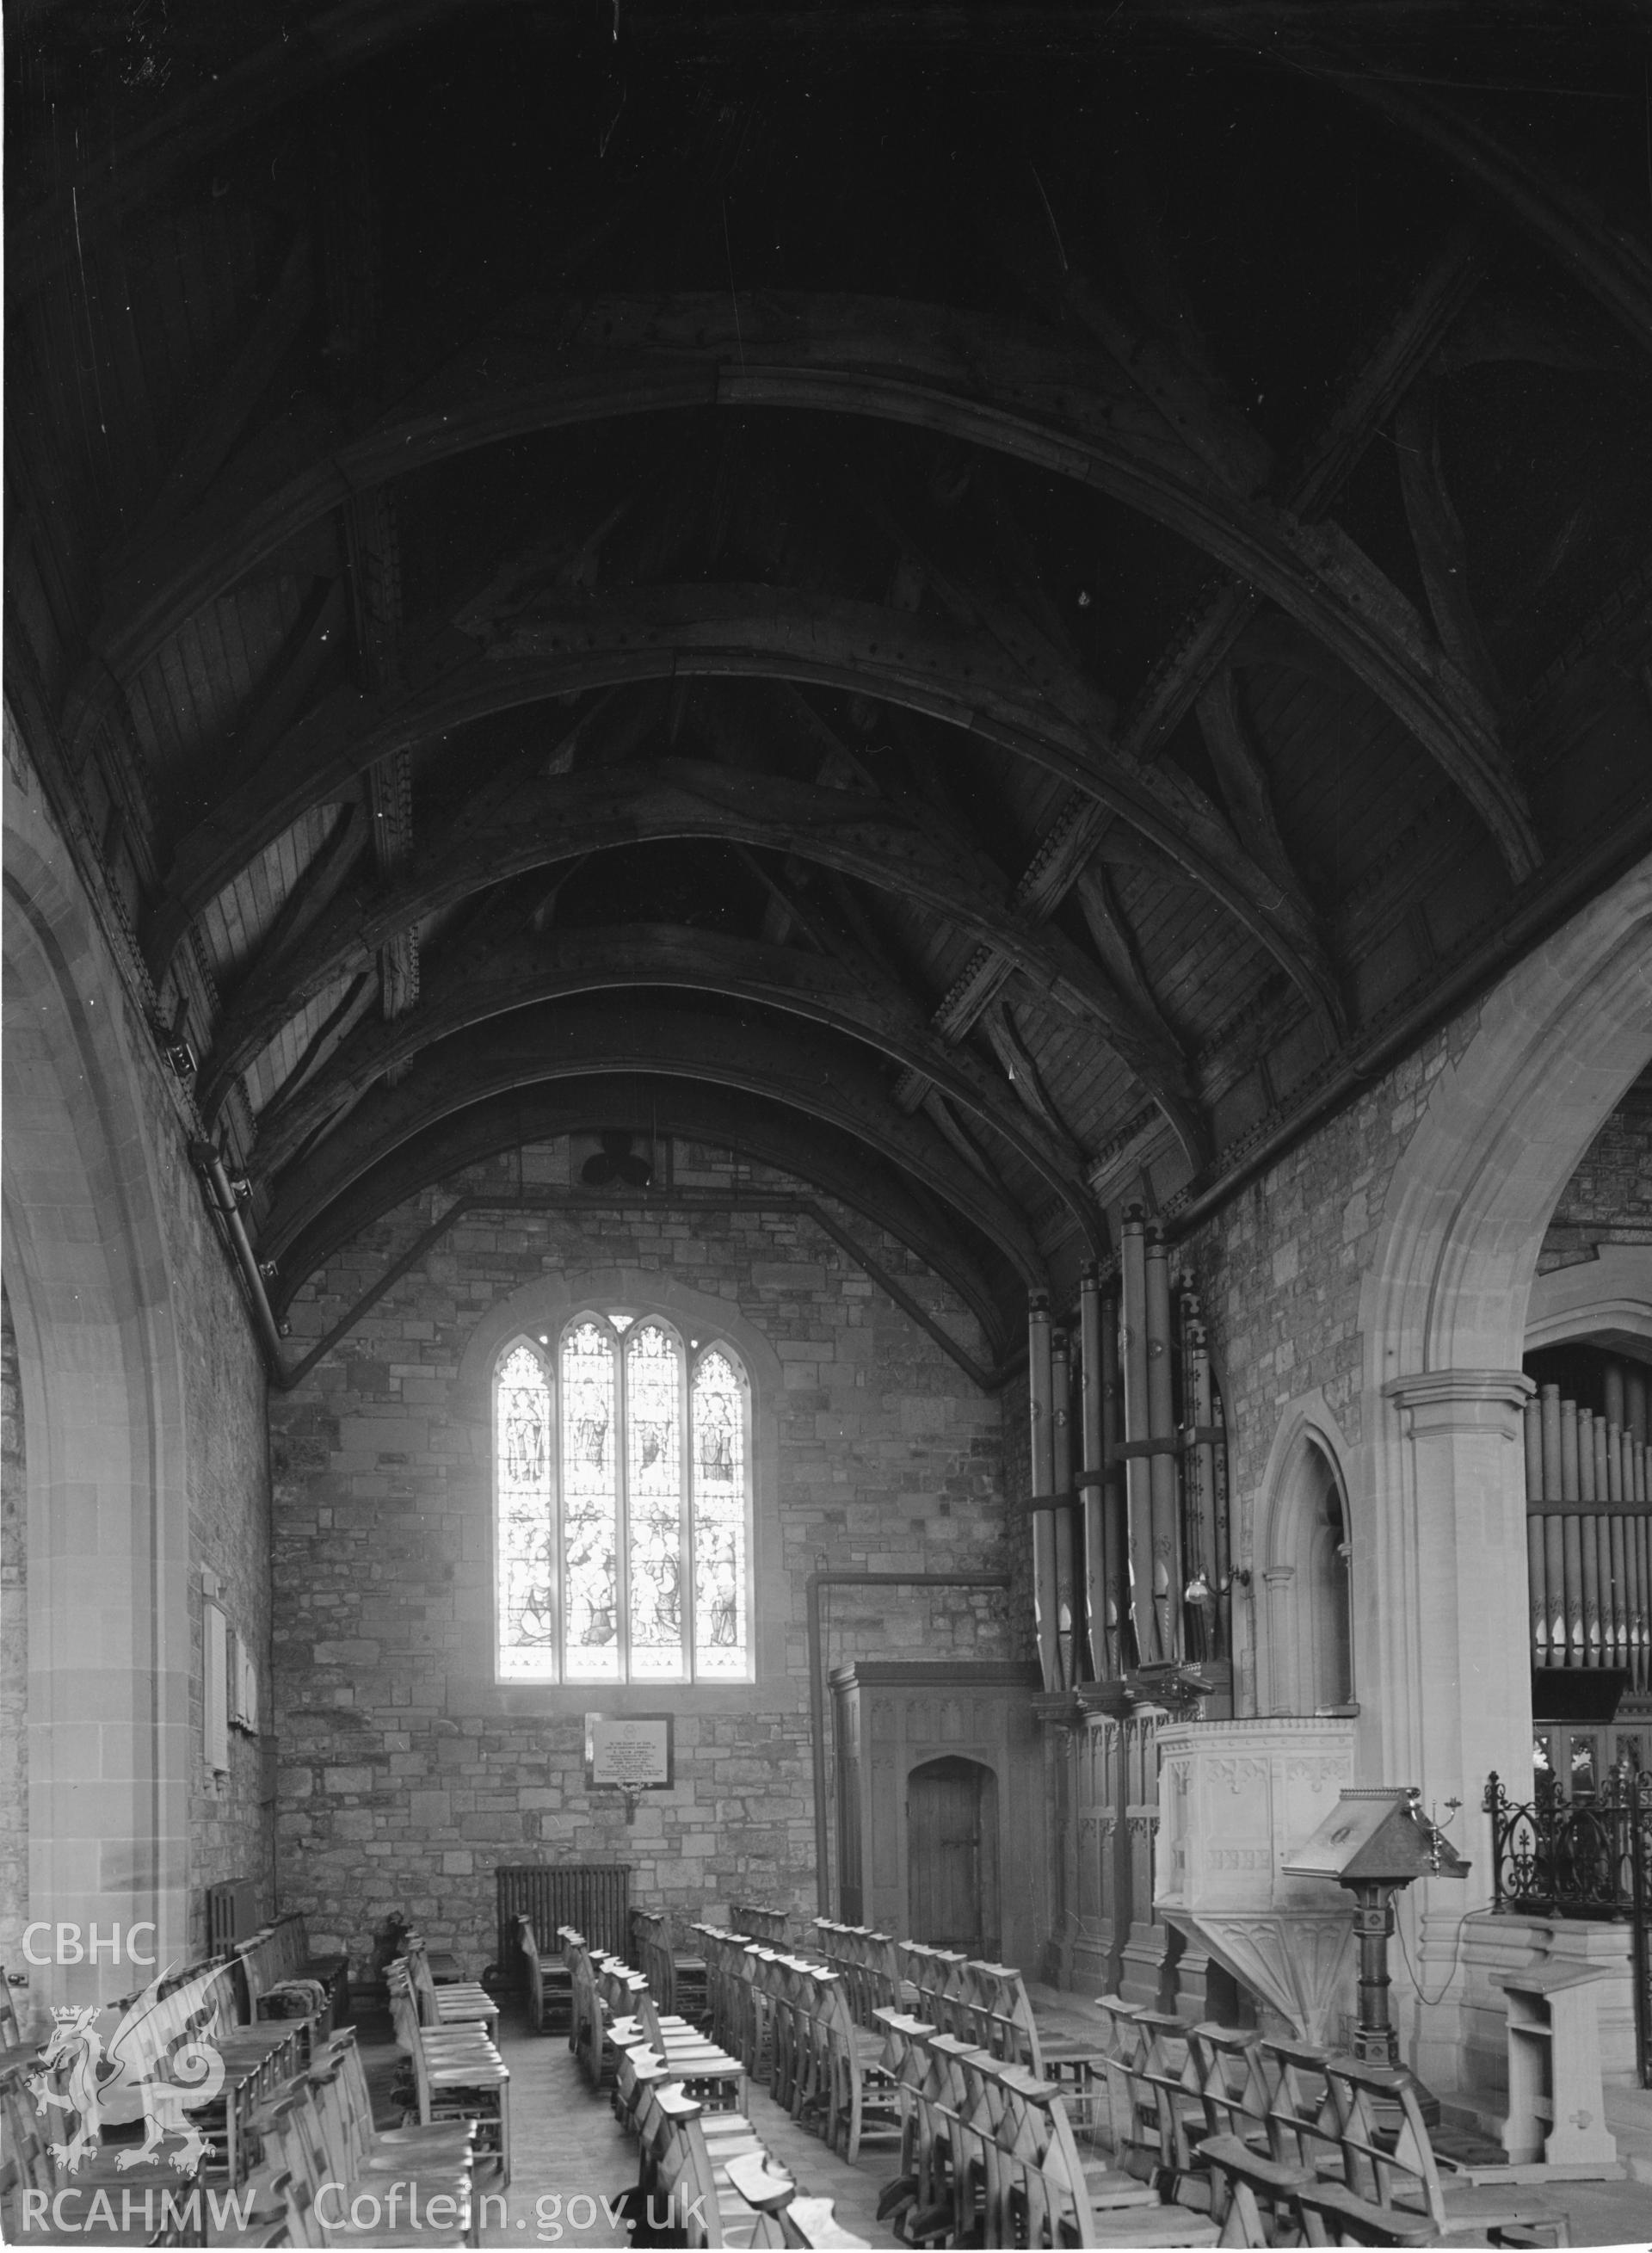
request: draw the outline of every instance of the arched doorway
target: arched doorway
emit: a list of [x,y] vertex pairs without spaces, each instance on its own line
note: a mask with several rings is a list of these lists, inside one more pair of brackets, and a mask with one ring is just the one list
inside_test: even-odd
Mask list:
[[947,1756],[923,1763],[910,1772],[907,1790],[908,1874],[908,1925],[910,1938],[978,1957],[995,1957],[1000,1930],[997,1776],[989,1767],[961,1756]]

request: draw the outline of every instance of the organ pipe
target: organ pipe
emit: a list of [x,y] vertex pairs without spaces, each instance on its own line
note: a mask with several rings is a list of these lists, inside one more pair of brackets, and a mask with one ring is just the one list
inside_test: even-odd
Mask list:
[[1183,1570],[1177,1479],[1168,1256],[1161,1232],[1154,1227],[1147,1231],[1145,1258],[1147,1339],[1148,1435],[1154,1446],[1148,1458],[1153,1552],[1153,1599],[1161,1659],[1179,1659],[1182,1655]]
[[[1593,1667],[1601,1664],[1601,1589],[1600,1581],[1597,1517],[1587,1513],[1579,1519],[1584,1593],[1583,1622],[1583,1664]],[[1576,1416],[1579,1461],[1578,1496],[1585,1503],[1594,1500],[1594,1458],[1592,1411],[1579,1406]]]
[[1614,1360],[1604,1364],[1600,1408],[1563,1398],[1558,1385],[1546,1383],[1525,1410],[1523,1438],[1528,1511],[1527,1543],[1533,1662],[1539,1666],[1606,1667],[1626,1670],[1633,1690],[1645,1691],[1652,1665],[1652,1513],[1646,1500],[1649,1448],[1633,1421],[1638,1412],[1644,1426],[1648,1387],[1644,1374]]
[[1105,1471],[1104,1428],[1103,1307],[1098,1271],[1094,1263],[1088,1263],[1081,1276],[1079,1340],[1080,1480],[1084,1566],[1086,1644],[1091,1678],[1108,1681],[1118,1672],[1116,1656],[1110,1645]]
[[1208,1350],[1197,1299],[1189,1289],[1183,1294],[1183,1371],[1188,1443],[1183,1455],[1188,1608],[1186,1617],[1188,1633],[1198,1636],[1191,1655],[1199,1661],[1217,1657],[1217,1593],[1224,1580],[1216,1544],[1215,1446],[1209,1435],[1213,1429],[1213,1392]]
[[[1585,1640],[1585,1601],[1580,1519],[1574,1510],[1563,1516],[1562,1525],[1565,1573],[1565,1637],[1569,1664],[1583,1664]],[[1577,1403],[1562,1398],[1560,1407],[1561,1457],[1561,1499],[1573,1503],[1579,1500]]]
[[1087,1678],[1106,1683],[1189,1654],[1203,1667],[1228,1657],[1230,1569],[1224,1420],[1196,1295],[1184,1280],[1172,1291],[1165,1244],[1134,1208],[1121,1230],[1120,1295],[1105,1294],[1096,1266],[1083,1270],[1075,1326],[1056,1328],[1044,1294],[1029,1297],[1030,1518],[1035,1615],[1042,1672],[1048,1692],[1070,1692]]
[[[1061,1688],[1072,1688],[1077,1678],[1077,1525],[1073,1509],[1063,1506],[1054,1512],[1056,1639]],[[1059,1329],[1052,1335],[1052,1491],[1065,1496],[1073,1490],[1073,1469],[1070,1353],[1068,1332]]]
[[[1120,1349],[1123,1375],[1125,1446],[1133,1451],[1150,1438],[1145,1222],[1140,1206],[1127,1210],[1121,1228],[1120,1260],[1122,1292]],[[1126,1459],[1129,1602],[1140,1664],[1150,1664],[1172,1656],[1161,1646],[1154,1600],[1154,1528],[1149,1456],[1132,1451]]]
[[1526,1486],[1529,1505],[1527,1529],[1529,1599],[1535,1664],[1547,1664],[1549,1646],[1544,1518],[1540,1512],[1530,1510],[1530,1500],[1544,1496],[1542,1424],[1542,1406],[1535,1397],[1525,1403],[1523,1425]]
[[[1028,1295],[1028,1375],[1031,1488],[1034,1500],[1053,1493],[1053,1377],[1050,1317],[1048,1295],[1041,1292]],[[1035,1630],[1043,1688],[1049,1692],[1061,1687],[1056,1582],[1055,1512],[1046,1506],[1032,1510],[1033,1594]]]
[[1112,1673],[1116,1677],[1125,1672],[1136,1658],[1130,1618],[1127,1505],[1125,1464],[1118,1451],[1122,1444],[1124,1424],[1120,1310],[1117,1298],[1103,1301],[1101,1323],[1102,1372],[1102,1431],[1104,1475],[1104,1573],[1106,1588],[1105,1636]]

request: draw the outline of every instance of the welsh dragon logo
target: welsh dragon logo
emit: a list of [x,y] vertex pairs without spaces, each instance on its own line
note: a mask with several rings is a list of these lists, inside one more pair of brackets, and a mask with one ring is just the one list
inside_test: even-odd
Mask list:
[[188,2113],[216,2099],[224,2085],[224,2061],[211,2038],[218,2030],[219,2016],[211,1973],[190,1982],[161,2001],[164,1971],[128,2005],[106,2044],[99,2023],[107,2012],[100,2005],[59,2012],[53,2033],[28,2083],[38,2110],[74,2115],[73,2134],[49,2146],[60,2172],[74,2174],[85,2158],[97,2150],[106,2122],[131,2120],[141,2109],[146,2129],[142,2143],[120,2150],[115,2166],[127,2170],[158,2159],[169,2137],[182,2140],[166,2157],[180,2173],[192,2173],[208,2152],[208,2145]]

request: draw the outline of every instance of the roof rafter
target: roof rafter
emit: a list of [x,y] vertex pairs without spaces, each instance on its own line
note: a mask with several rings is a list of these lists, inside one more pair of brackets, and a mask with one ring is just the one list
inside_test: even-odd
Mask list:
[[342,690],[321,703],[249,785],[236,792],[178,849],[169,891],[150,934],[156,960],[249,857],[315,804],[326,801],[389,749],[430,740],[491,713],[616,682],[691,676],[779,678],[882,696],[946,722],[1040,765],[1126,818],[1250,929],[1335,1025],[1342,1022],[1340,985],[1316,931],[1202,798],[1175,778],[1126,761],[1055,710],[1040,686],[988,645],[888,609],[769,588],[695,586],[639,589],[608,603],[520,621],[484,650],[461,641],[468,654],[427,680],[373,697]]
[[[760,1040],[736,1017],[658,1009],[556,1004],[491,1022],[423,1051],[399,1086],[373,1090],[340,1129],[284,1175],[259,1238],[260,1256],[276,1256],[374,1165],[434,1122],[508,1091],[592,1074],[642,1073],[743,1090],[838,1128],[926,1185],[995,1244],[1029,1283],[1039,1280],[1044,1264],[1028,1217],[1004,1190],[971,1175],[928,1123],[906,1117],[889,1104],[882,1072],[847,1042],[824,1056],[822,1040],[782,1025],[764,1024]],[[1098,1223],[1090,1231],[1093,1245],[1102,1249]]]
[[[1024,1320],[1019,1281],[993,1246],[981,1245],[993,1267],[965,1245],[948,1210],[917,1184],[869,1159],[864,1146],[838,1130],[731,1087],[700,1085],[686,1079],[598,1075],[511,1092],[445,1117],[375,1166],[286,1245],[271,1295],[278,1313],[289,1307],[304,1280],[358,1233],[432,1184],[505,1151],[574,1133],[610,1129],[644,1135],[668,1133],[729,1149],[735,1157],[776,1168],[833,1199],[906,1247],[953,1288],[979,1320],[995,1358],[1003,1357]],[[763,1203],[764,1189],[753,1183],[748,1191],[753,1206]]]
[[267,1177],[276,1175],[342,1106],[357,1099],[375,1079],[454,1032],[527,1006],[595,993],[644,987],[716,993],[809,1020],[869,1043],[903,1064],[918,1064],[958,1103],[1006,1140],[1083,1219],[1091,1212],[1067,1133],[1029,1120],[997,1079],[966,1050],[948,1050],[930,1032],[923,1015],[903,994],[810,954],[674,925],[626,924],[459,952],[429,978],[416,1012],[367,1029],[289,1100],[276,1099],[261,1115],[253,1163]]
[[263,971],[255,969],[222,1019],[201,1099],[209,1101],[308,1000],[344,973],[367,967],[374,952],[394,932],[516,874],[591,852],[659,838],[704,838],[796,854],[922,903],[993,943],[1039,988],[1071,1015],[1101,1026],[1122,1054],[1188,1099],[1185,1061],[1116,992],[1084,955],[1057,932],[1035,931],[1003,907],[1004,880],[985,862],[965,870],[917,824],[904,820],[880,799],[702,763],[667,760],[551,779],[480,823],[450,822],[444,837],[391,887],[339,901],[303,944]]
[[1407,726],[1468,798],[1518,880],[1542,858],[1522,791],[1501,752],[1495,720],[1403,596],[1345,534],[1262,499],[1237,494],[1175,438],[1154,409],[1126,394],[1109,356],[1038,344],[955,309],[887,300],[767,295],[731,303],[726,296],[608,299],[575,309],[553,303],[459,354],[391,420],[350,441],[333,431],[319,444],[310,422],[286,442],[279,427],[262,433],[228,469],[202,508],[110,585],[88,657],[66,702],[65,729],[77,742],[93,729],[139,666],[189,616],[313,518],[384,480],[521,434],[663,409],[704,406],[794,408],[871,416],[950,432],[1104,491],[1178,533],[1313,630]]

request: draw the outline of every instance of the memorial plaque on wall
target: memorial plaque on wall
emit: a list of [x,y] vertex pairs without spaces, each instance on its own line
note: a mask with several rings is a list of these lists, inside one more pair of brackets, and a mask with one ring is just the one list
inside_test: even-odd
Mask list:
[[588,1786],[617,1787],[631,1790],[671,1789],[673,1782],[674,1751],[673,1716],[643,1715],[618,1718],[588,1712],[585,1718],[585,1779]]

